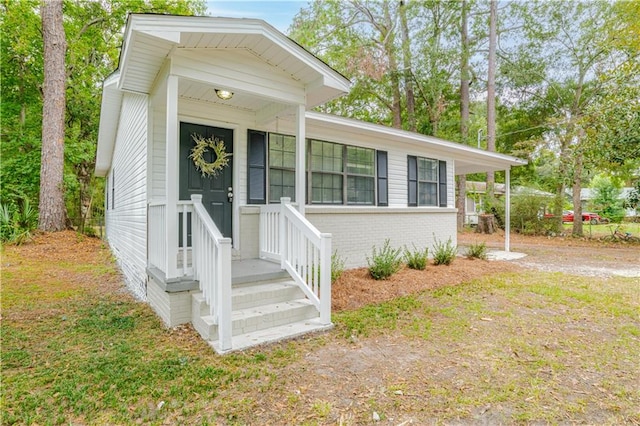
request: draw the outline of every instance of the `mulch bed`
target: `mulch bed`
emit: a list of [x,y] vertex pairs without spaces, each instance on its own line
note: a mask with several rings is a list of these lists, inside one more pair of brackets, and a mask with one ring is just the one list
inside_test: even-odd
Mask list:
[[455,285],[487,275],[503,272],[519,270],[518,266],[508,262],[473,259],[458,257],[449,265],[428,265],[424,271],[413,270],[406,267],[386,280],[374,280],[369,274],[367,268],[358,268],[345,271],[342,275],[332,286],[332,310],[335,312],[339,311],[356,309],[363,306],[391,300],[397,297],[434,289],[449,285]]

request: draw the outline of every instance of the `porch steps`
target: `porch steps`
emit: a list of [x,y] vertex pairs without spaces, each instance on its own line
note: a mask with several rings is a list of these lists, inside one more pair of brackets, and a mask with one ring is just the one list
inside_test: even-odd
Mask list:
[[[305,296],[295,283],[289,279],[279,279],[234,285],[232,289],[232,336],[232,351],[245,349],[249,347],[299,336],[314,331],[324,330],[331,327],[321,325],[319,321],[319,313],[315,307]],[[201,293],[194,293],[192,297],[192,322],[195,328],[199,333],[217,352],[221,352],[218,343],[218,330],[213,318],[209,313],[209,307],[206,303]]]

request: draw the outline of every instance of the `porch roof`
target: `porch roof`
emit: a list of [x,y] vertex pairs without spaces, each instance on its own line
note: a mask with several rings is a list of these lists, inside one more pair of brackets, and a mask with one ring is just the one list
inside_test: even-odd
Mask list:
[[329,129],[333,132],[340,132],[343,138],[349,134],[353,135],[353,140],[368,138],[382,139],[390,144],[399,143],[414,145],[422,149],[427,148],[434,156],[454,158],[455,164],[455,175],[463,175],[491,171],[502,171],[514,166],[526,165],[527,161],[519,158],[499,153],[486,151],[458,143],[448,141],[434,137],[385,126],[323,113],[307,112],[306,116],[309,129],[313,127],[320,129]]
[[[234,50],[245,51],[267,63],[306,88],[307,109],[324,103],[347,92],[350,87],[350,81],[345,77],[295,42],[264,21],[258,19],[159,15],[147,14],[131,14],[128,20],[120,60],[119,69],[121,74],[118,84],[120,90],[149,93],[164,61],[175,51],[186,51],[209,52]],[[241,88],[219,87],[223,89],[237,90]]]
[[[104,81],[95,175],[105,176],[109,169],[123,92],[150,94],[167,59],[173,56],[192,57],[199,52],[205,52],[213,58],[220,58],[228,51],[236,52],[250,64],[251,58],[257,59],[281,75],[283,80],[302,88],[295,102],[306,103],[305,108],[313,108],[348,92],[351,84],[347,78],[264,21],[257,19],[160,15],[148,14],[131,14],[128,19],[124,34],[118,69]],[[219,87],[208,87],[194,81],[185,80],[181,87],[180,97],[217,102],[216,96],[210,93],[215,89],[231,90],[237,94],[233,99],[224,101],[224,105],[242,110],[260,111],[283,110],[282,99],[268,99],[257,97],[244,87],[232,87],[229,79],[223,79]],[[282,93],[275,86],[271,91]]]

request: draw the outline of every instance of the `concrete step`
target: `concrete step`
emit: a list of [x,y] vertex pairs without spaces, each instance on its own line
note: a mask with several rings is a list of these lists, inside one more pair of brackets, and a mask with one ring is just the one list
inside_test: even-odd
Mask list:
[[191,317],[192,325],[204,340],[218,340],[218,328],[209,312],[209,305],[206,303],[202,293],[192,294],[192,315]]
[[[232,291],[232,308],[235,310],[244,309],[257,306],[298,299],[305,297],[303,292],[292,280],[267,281],[256,283],[233,286]],[[208,305],[205,301],[201,291],[192,295],[192,301],[197,303],[192,304],[192,312],[200,316],[206,316],[210,314]]]
[[[297,299],[294,300],[275,303],[236,310],[232,311],[232,336],[235,336],[286,325],[292,323],[296,323],[318,318],[319,314],[314,305],[307,299]],[[192,319],[193,326],[203,339],[210,341],[218,339],[218,327],[214,320],[214,316],[208,315],[196,316]],[[193,303],[199,303],[195,298]]]
[[285,340],[296,338],[309,333],[320,332],[333,328],[333,324],[325,325],[320,323],[319,318],[314,318],[306,320],[294,322],[266,329],[240,334],[233,337],[232,342],[232,349],[225,351],[220,350],[219,344],[219,340],[208,340],[209,345],[220,354],[244,350],[253,347]]
[[[317,318],[319,314],[312,302],[305,298],[303,293],[293,281],[289,280],[284,281],[280,280],[234,286],[232,290],[232,335],[235,336]],[[194,293],[192,297],[192,323],[197,332],[206,340],[213,341],[218,340],[218,327],[210,313],[209,306],[201,293]]]
[[304,298],[304,293],[292,280],[286,281],[262,282],[249,285],[234,286],[232,290],[232,306],[234,310],[244,309],[257,306],[270,304]]
[[232,335],[238,335],[288,324],[314,318],[319,316],[318,311],[309,299],[297,299],[295,300],[287,301],[252,307],[233,311],[232,330]]

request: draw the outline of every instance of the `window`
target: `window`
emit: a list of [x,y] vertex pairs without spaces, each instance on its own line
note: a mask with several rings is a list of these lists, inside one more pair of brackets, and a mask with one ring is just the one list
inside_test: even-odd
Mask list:
[[417,158],[418,174],[418,204],[426,206],[438,206],[438,161],[436,160],[423,158]]
[[346,147],[347,157],[347,204],[355,204],[374,205],[375,191],[374,187],[375,183],[375,163],[374,161],[375,151],[371,149],[348,146]]
[[312,140],[310,143],[311,203],[318,204],[334,204],[375,205],[375,150],[367,148],[348,146],[324,141]]
[[[307,152],[307,199],[314,204],[376,205],[388,206],[388,189],[387,152],[317,140],[309,140]],[[281,197],[288,197],[295,202],[296,136],[248,130],[248,161],[247,200],[249,204],[278,203]]]
[[311,168],[311,202],[321,204],[343,204],[343,169],[344,171],[343,145],[327,142],[312,140],[310,144]]
[[412,156],[408,156],[408,206],[434,206],[447,207],[447,184],[446,161],[425,158]]
[[296,154],[296,142],[295,137],[280,134],[270,133],[269,136],[269,203],[280,202],[280,197],[288,197],[295,202],[295,176]]

